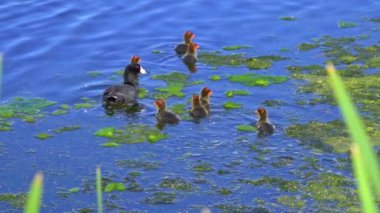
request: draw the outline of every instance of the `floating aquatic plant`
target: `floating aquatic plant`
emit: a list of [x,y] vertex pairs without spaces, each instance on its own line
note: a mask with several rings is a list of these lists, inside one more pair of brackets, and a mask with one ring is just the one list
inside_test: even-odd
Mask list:
[[57,103],[47,100],[43,98],[33,98],[27,99],[19,97],[15,97],[17,98],[14,98],[10,101],[4,104],[0,105],[0,118],[10,119],[11,118],[19,118],[26,122],[28,122],[32,123],[36,121],[36,119],[44,117],[47,114],[43,110],[48,107],[53,105]]
[[242,104],[229,101],[225,103],[224,102],[223,107],[226,109],[237,109],[241,108]]
[[[340,121],[334,121],[329,122],[325,123],[315,122],[310,122],[306,124],[298,124],[290,126],[286,130],[286,134],[291,137],[294,137],[299,139],[301,143],[309,145],[315,148],[329,152],[335,152],[344,153],[348,151],[350,147],[351,141],[348,134],[347,130],[344,128],[344,124]],[[369,135],[376,139],[373,141],[380,144],[380,132],[377,128],[377,124],[369,121],[366,122],[367,127],[367,131]]]
[[245,96],[251,94],[248,91],[244,90],[229,90],[224,93],[226,97],[232,98],[233,97],[236,95]]
[[0,202],[5,202],[9,203],[12,207],[17,208],[23,208],[26,202],[27,196],[27,194],[25,193],[19,193],[15,194],[9,193],[3,193],[5,194],[0,194]]
[[255,180],[248,180],[240,179],[239,181],[242,183],[251,184],[255,186],[268,185],[273,186],[277,186],[280,190],[288,192],[294,192],[298,191],[300,187],[298,182],[294,181],[286,180],[281,178],[275,177],[263,176],[262,178]]
[[250,132],[254,132],[258,130],[257,129],[255,126],[251,125],[239,125],[235,127],[238,131]]
[[40,133],[35,136],[35,137],[41,140],[44,140],[52,137],[54,136],[48,133]]
[[164,188],[168,188],[177,190],[188,191],[192,190],[193,188],[192,184],[188,182],[183,179],[178,177],[176,178],[170,178],[166,177],[160,182],[159,186]]
[[283,196],[277,197],[277,201],[282,205],[287,206],[293,208],[299,209],[303,207],[305,203],[305,201],[300,199],[299,197],[295,196],[290,196],[287,195]]
[[96,102],[95,101],[90,99],[90,98],[85,97],[80,99],[84,102],[78,103],[77,102],[74,106],[74,108],[78,110],[79,109],[89,109],[94,107]]
[[148,97],[148,95],[149,91],[147,89],[139,87],[138,90],[138,98],[141,99]]
[[95,133],[96,136],[105,137],[109,139],[108,143],[129,144],[146,142],[147,141],[152,142],[156,142],[163,139],[167,138],[168,136],[157,129],[143,124],[129,124],[123,129],[116,129],[112,127],[108,127],[100,129]]
[[117,182],[111,182],[107,184],[104,189],[104,192],[107,193],[115,191],[125,191],[126,189],[126,188],[123,183]]
[[153,193],[152,197],[146,198],[144,201],[144,203],[149,204],[171,204],[175,203],[176,199],[176,194],[173,192],[157,192]]
[[247,86],[268,86],[271,84],[277,84],[285,82],[289,79],[288,78],[283,76],[274,76],[262,75],[251,73],[247,74],[235,75],[230,75],[228,78],[229,81],[234,82],[240,83]]
[[302,43],[298,45],[298,49],[302,51],[308,51],[319,47],[321,45],[318,43],[310,43],[304,42],[306,43]]
[[250,48],[250,46],[246,45],[234,45],[230,46],[225,46],[221,49],[228,51],[238,50],[241,49],[246,48]]
[[118,166],[122,168],[131,168],[147,170],[155,170],[159,168],[161,164],[162,163],[157,162],[153,162],[141,160],[116,160],[117,167]]
[[64,132],[77,130],[81,128],[80,127],[79,125],[72,125],[68,126],[65,126],[58,128],[54,130],[52,130],[56,133],[60,133]]
[[221,76],[217,75],[213,75],[209,77],[210,80],[217,81],[221,80]]
[[166,99],[172,96],[183,97],[186,95],[182,92],[183,86],[184,88],[187,84],[191,84],[188,81],[189,75],[182,73],[176,72],[172,72],[172,73],[160,75],[154,75],[153,74],[152,79],[157,79],[165,81],[167,83],[167,87],[163,88],[156,88],[156,90],[160,92],[153,95],[155,99],[160,98]]
[[353,28],[357,26],[357,24],[352,22],[343,21],[339,21],[338,23],[338,27],[341,28]]

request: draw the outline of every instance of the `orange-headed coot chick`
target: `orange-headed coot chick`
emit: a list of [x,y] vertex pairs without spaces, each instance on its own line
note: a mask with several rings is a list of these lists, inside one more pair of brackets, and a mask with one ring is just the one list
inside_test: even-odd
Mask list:
[[154,103],[157,109],[156,116],[158,124],[175,124],[179,123],[180,119],[180,117],[174,113],[170,111],[166,110],[166,104],[165,100],[161,99],[157,99]]
[[183,62],[188,68],[191,72],[196,72],[197,70],[196,66],[197,56],[196,52],[199,47],[200,47],[198,44],[194,43],[190,43],[188,46],[186,54],[182,57],[182,60]]
[[132,106],[137,104],[138,82],[139,80],[138,75],[147,73],[139,64],[141,60],[138,56],[132,56],[130,64],[126,66],[124,73],[124,84],[120,85],[113,85],[106,89],[103,93],[103,101],[106,106],[122,106],[120,105]]
[[194,118],[197,119],[207,117],[209,114],[206,108],[201,104],[200,97],[199,95],[193,95],[192,98],[192,107],[190,111],[190,115]]
[[209,115],[210,113],[210,97],[213,93],[212,90],[207,87],[206,87],[202,88],[202,89],[200,93],[200,96],[201,106],[202,104],[207,111]]
[[175,47],[175,51],[177,54],[182,55],[186,53],[188,46],[192,41],[195,37],[195,34],[190,31],[186,31],[184,34],[184,43],[179,44]]
[[271,134],[273,133],[275,129],[274,125],[272,125],[269,121],[268,116],[268,112],[264,107],[260,107],[256,110],[256,114],[257,114],[259,118],[257,122],[256,121],[256,126],[259,132],[259,134],[265,134],[263,135]]

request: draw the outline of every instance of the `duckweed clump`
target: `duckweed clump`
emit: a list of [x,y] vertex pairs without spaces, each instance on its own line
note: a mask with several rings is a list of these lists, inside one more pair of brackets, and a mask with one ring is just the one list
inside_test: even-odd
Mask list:
[[126,189],[126,188],[123,183],[117,182],[111,182],[107,184],[104,188],[104,192],[109,193],[109,192],[118,191],[125,191]]
[[146,198],[144,201],[145,204],[154,204],[152,205],[159,204],[174,204],[176,200],[176,194],[173,192],[155,192],[150,198]]
[[130,168],[146,170],[155,170],[159,168],[161,164],[157,162],[153,162],[141,160],[116,160],[117,167],[118,166],[122,168]]
[[303,200],[301,200],[295,196],[281,196],[277,198],[277,201],[282,205],[287,206],[293,208],[299,209],[303,207],[305,203],[305,201]]
[[[380,97],[380,74],[376,74],[372,75],[367,75],[359,78],[353,77],[347,77],[343,79],[347,90],[349,91],[353,99],[357,104],[360,111],[368,113],[373,116],[367,118],[374,121],[380,121],[376,118],[380,117],[380,99],[377,97]],[[331,103],[335,104],[335,101],[333,97],[329,85],[325,83],[327,82],[327,77],[323,76],[318,76],[303,74],[298,74],[294,76],[298,79],[302,79],[307,81],[309,83],[300,86],[299,91],[309,93],[313,92],[321,96],[319,103]]]
[[181,98],[185,96],[183,92],[183,87],[204,83],[204,81],[202,81],[194,82],[189,80],[189,75],[187,74],[182,73],[178,72],[172,72],[172,73],[160,75],[154,75],[153,74],[152,79],[156,79],[165,81],[167,83],[167,87],[155,88],[159,92],[152,95],[155,99],[160,98],[166,99],[172,96],[180,97]]
[[81,128],[80,127],[79,125],[72,125],[68,126],[65,126],[58,128],[54,130],[52,130],[56,133],[60,133],[64,132],[77,130]]
[[27,198],[27,194],[25,193],[13,194],[7,193],[5,194],[0,194],[0,202],[6,202],[10,205],[15,208],[20,208],[20,209],[24,207]]
[[298,182],[294,181],[286,180],[281,178],[275,177],[263,176],[262,178],[255,180],[246,180],[242,179],[238,180],[242,183],[249,184],[256,186],[267,185],[271,186],[275,186],[279,188],[280,190],[288,192],[294,192],[298,191],[300,187]]
[[279,56],[272,55],[252,57],[247,57],[240,53],[236,53],[227,55],[223,54],[222,55],[220,51],[216,51],[214,52],[200,52],[198,56],[200,62],[207,64],[214,67],[225,66],[236,66],[245,65],[250,69],[267,69],[272,66],[273,63],[277,61],[289,59]]
[[[330,122],[324,123],[317,122],[313,121],[306,124],[298,124],[291,126],[286,129],[286,133],[289,137],[293,137],[299,139],[302,144],[305,144],[315,148],[321,150],[328,152],[333,152],[344,153],[349,151],[351,143],[348,133],[342,121],[335,120]],[[377,124],[373,122],[368,121],[365,123],[367,128],[367,132],[374,140],[372,141],[376,144],[380,144],[380,132]]]
[[198,172],[210,172],[214,171],[214,170],[211,165],[210,163],[206,162],[202,162],[200,163],[199,163],[193,167],[193,171]]
[[168,136],[157,129],[143,124],[129,124],[123,129],[116,129],[113,127],[106,127],[98,130],[95,134],[97,136],[104,137],[109,139],[108,143],[127,144],[142,143],[147,141],[152,142],[156,142],[163,139],[166,139]]
[[12,123],[8,121],[4,120],[0,120],[0,131],[11,131],[12,129]]
[[279,84],[287,81],[288,79],[288,77],[280,76],[274,76],[262,75],[250,73],[248,74],[234,75],[230,75],[228,78],[229,81],[233,82],[240,83],[247,86],[268,86],[272,84]]
[[83,101],[80,103],[78,103],[74,104],[74,108],[78,110],[81,109],[89,109],[94,107],[96,103],[96,101],[89,99],[91,98],[84,97],[80,99]]
[[[48,107],[56,104],[56,102],[50,101],[43,98],[32,98],[28,99],[20,97],[15,97],[10,101],[4,104],[0,105],[0,118],[5,122],[9,119],[14,118],[19,118],[26,122],[33,123],[38,119],[44,117],[47,113],[42,110]],[[5,127],[9,123],[4,123]]]
[[353,187],[353,183],[343,176],[332,173],[322,173],[313,180],[309,181],[303,190],[306,192],[305,196],[312,198],[317,201],[322,203],[325,205],[330,204],[333,206],[340,208],[347,208],[354,205],[358,205],[357,196],[355,190],[351,187]]
[[160,182],[159,186],[164,188],[168,188],[176,190],[189,191],[193,189],[193,185],[190,183],[181,178],[177,177],[178,178],[165,178]]

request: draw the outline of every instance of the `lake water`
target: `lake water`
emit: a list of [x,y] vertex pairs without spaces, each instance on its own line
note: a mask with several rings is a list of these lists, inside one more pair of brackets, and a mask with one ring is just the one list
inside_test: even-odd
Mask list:
[[[313,93],[302,93],[297,89],[302,82],[293,78],[286,67],[296,65],[325,64],[326,56],[318,51],[301,51],[297,45],[327,35],[334,37],[368,37],[358,42],[366,46],[379,44],[380,24],[367,20],[379,17],[380,2],[375,0],[323,1],[199,1],[65,1],[3,0],[0,4],[0,50],[3,54],[3,72],[1,94],[1,103],[6,104],[18,96],[27,99],[40,97],[57,103],[42,110],[45,114],[42,118],[36,117],[33,124],[17,118],[9,118],[13,130],[0,132],[0,194],[18,194],[26,192],[35,173],[41,170],[44,174],[43,212],[84,212],[96,209],[96,194],[94,189],[95,167],[100,164],[105,183],[117,182],[127,186],[127,190],[104,193],[105,212],[197,212],[205,205],[215,212],[282,212],[342,211],[349,207],[313,197],[306,187],[323,174],[332,174],[347,178],[350,182],[343,188],[351,191],[355,187],[347,154],[318,150],[286,135],[285,130],[291,125],[313,121],[325,122],[340,119],[338,108],[330,104],[296,104],[301,100],[309,100],[318,96]],[[153,95],[158,87],[165,87],[165,81],[151,79],[155,75],[169,74],[175,71],[188,75],[189,81],[205,81],[198,84],[183,87],[184,97],[170,97],[167,105],[184,104],[190,109],[190,96],[206,85],[213,90],[211,116],[198,122],[184,119],[180,124],[166,127],[161,131],[169,137],[154,143],[133,143],[110,148],[101,146],[108,138],[94,136],[98,130],[107,127],[119,129],[132,124],[143,124],[155,129]],[[200,45],[199,52],[222,51],[222,54],[243,53],[248,56],[276,55],[289,58],[274,63],[267,69],[250,70],[245,66],[214,66],[198,60],[196,73],[190,73],[172,49],[180,42],[186,29],[196,33],[195,41]],[[140,77],[140,86],[148,90],[149,96],[139,101],[145,108],[135,113],[116,112],[112,117],[106,114],[101,102],[101,94],[107,86],[120,83],[123,77],[114,73],[127,65],[133,54],[142,57],[141,64],[149,74]],[[280,104],[268,108],[271,120],[277,127],[275,134],[265,137],[257,137],[256,133],[238,131],[235,126],[253,124],[257,118],[253,112],[267,100],[277,100]],[[288,82],[262,87],[252,87],[227,81],[228,75],[248,73],[289,77]],[[12,202],[0,201],[0,212],[21,212],[20,208]],[[231,89],[248,91],[250,95],[227,98],[224,93]],[[189,187],[184,190],[165,185],[168,180],[179,180]],[[223,104],[228,101],[242,103],[242,108],[234,110],[224,109]],[[67,114],[51,115],[62,103],[71,106]],[[59,133],[53,131],[59,127],[78,125],[80,129]],[[82,103],[82,97],[93,104],[88,108],[75,109],[75,104]],[[230,52],[221,48],[233,45],[245,45],[249,47]],[[303,202],[299,208],[281,201],[294,198]],[[54,136],[43,141],[36,138],[39,133],[48,133]],[[294,182],[300,190],[282,189]],[[220,81],[209,80],[213,74],[223,77]],[[294,17],[297,19],[288,21],[280,17]]]

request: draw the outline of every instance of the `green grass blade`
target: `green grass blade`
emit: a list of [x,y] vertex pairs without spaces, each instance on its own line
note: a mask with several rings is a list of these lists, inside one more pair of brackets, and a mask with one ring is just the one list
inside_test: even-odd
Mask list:
[[359,195],[361,201],[363,212],[371,213],[375,213],[377,212],[376,205],[374,201],[374,197],[372,195],[371,186],[368,181],[368,175],[367,171],[364,166],[363,158],[358,148],[357,144],[353,144],[351,149],[352,155],[353,166],[355,177],[357,178]]
[[1,52],[0,55],[0,98],[2,94],[2,84],[3,80],[2,82],[3,72],[3,56]]
[[98,213],[103,213],[103,208],[102,193],[101,176],[101,170],[99,165],[96,169],[96,183],[97,199]]
[[24,213],[39,213],[40,211],[40,207],[42,194],[43,174],[41,173],[37,173],[34,178],[31,185],[28,195],[26,203],[24,210]]
[[378,179],[380,175],[379,167],[377,159],[373,152],[369,137],[366,133],[365,128],[361,120],[357,110],[350,96],[346,91],[342,80],[331,63],[327,63],[327,72],[329,76],[329,82],[333,90],[334,94],[343,116],[344,120],[352,138],[354,143],[357,144],[360,152],[363,157],[363,164],[368,174],[370,182],[372,183],[377,195],[380,195],[380,183]]

